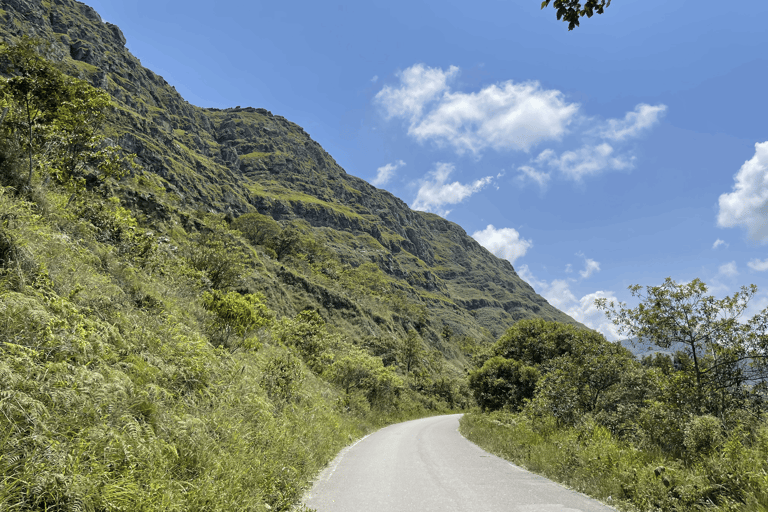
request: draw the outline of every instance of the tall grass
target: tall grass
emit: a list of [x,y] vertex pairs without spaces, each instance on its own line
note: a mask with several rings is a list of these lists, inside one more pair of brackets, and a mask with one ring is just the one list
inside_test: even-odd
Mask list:
[[[314,476],[346,444],[383,424],[447,409],[446,404],[400,385],[387,403],[368,403],[361,393],[347,393],[332,384],[326,366],[303,356],[300,336],[287,345],[272,333],[272,325],[286,325],[281,319],[224,345],[215,343],[210,328],[215,324],[201,297],[212,281],[181,254],[180,246],[195,240],[176,225],[169,240],[141,225],[116,201],[84,192],[73,201],[68,194],[37,188],[35,202],[0,189],[0,511],[239,511],[288,510]],[[314,331],[316,345],[324,348],[317,360],[328,361],[359,349],[331,329]],[[264,268],[253,263],[252,273]]]
[[727,440],[713,449],[686,460],[675,459],[658,450],[641,450],[627,442],[618,440],[605,428],[586,418],[576,427],[559,427],[553,418],[532,419],[523,414],[496,412],[491,414],[467,413],[460,422],[460,432],[476,444],[529,470],[547,477],[623,510],[636,511],[674,510],[687,511],[710,509],[749,511],[768,511],[768,426],[763,425],[752,431],[743,430],[731,432]]

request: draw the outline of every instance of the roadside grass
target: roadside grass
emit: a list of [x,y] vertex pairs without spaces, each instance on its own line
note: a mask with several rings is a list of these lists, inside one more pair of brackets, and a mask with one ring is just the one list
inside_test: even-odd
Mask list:
[[694,511],[703,510],[768,511],[768,427],[764,424],[754,432],[734,431],[719,449],[684,460],[673,458],[657,450],[642,450],[625,441],[618,440],[604,427],[587,418],[575,427],[559,427],[553,418],[532,419],[521,413],[495,412],[487,414],[475,412],[464,415],[460,423],[460,433],[484,449],[530,470],[624,511]]

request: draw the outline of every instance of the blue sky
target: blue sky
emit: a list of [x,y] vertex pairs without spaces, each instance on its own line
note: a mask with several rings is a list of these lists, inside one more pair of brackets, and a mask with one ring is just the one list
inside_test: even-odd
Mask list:
[[760,287],[750,312],[768,306],[768,39],[768,2],[761,0],[726,3],[709,0],[615,0],[605,13],[584,21],[570,33],[551,7],[542,11],[539,0],[416,1],[379,3],[285,1],[281,2],[173,0],[89,0],[105,20],[121,26],[133,55],[169,82],[191,103],[205,107],[261,106],[302,126],[349,173],[390,191],[414,208],[436,212],[455,222],[498,256],[511,260],[518,273],[555,306],[613,338],[617,334],[592,303],[597,296],[633,303],[627,285],[660,285],[667,276],[681,282],[701,277],[719,297],[752,282]]

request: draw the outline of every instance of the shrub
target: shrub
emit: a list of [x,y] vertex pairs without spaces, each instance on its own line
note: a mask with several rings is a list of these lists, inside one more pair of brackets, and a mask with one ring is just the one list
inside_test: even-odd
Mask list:
[[290,350],[281,350],[271,355],[264,366],[262,372],[261,383],[268,396],[278,408],[283,404],[295,401],[299,398],[298,392],[304,379],[304,375],[300,361],[292,354]]
[[242,295],[236,292],[223,293],[219,289],[212,292],[204,292],[202,299],[204,307],[212,313],[214,317],[210,324],[215,344],[229,346],[232,334],[243,339],[250,333],[271,323],[273,314],[265,305],[263,295],[250,294]]
[[250,262],[251,258],[237,241],[232,233],[221,233],[217,232],[201,236],[187,249],[187,258],[191,266],[197,270],[205,273],[214,289],[225,289],[234,287],[240,280]]
[[709,453],[720,445],[723,440],[722,424],[719,419],[710,415],[692,417],[685,426],[683,433],[683,443],[689,455],[693,457],[703,456]]
[[485,362],[482,367],[469,373],[469,385],[478,404],[485,411],[492,411],[507,407],[518,410],[523,404],[523,400],[533,398],[535,388],[540,375],[538,370],[519,361],[496,356]]

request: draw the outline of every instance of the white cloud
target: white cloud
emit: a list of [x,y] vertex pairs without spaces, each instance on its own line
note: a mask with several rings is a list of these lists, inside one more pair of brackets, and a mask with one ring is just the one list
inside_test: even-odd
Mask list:
[[739,274],[735,261],[734,261],[724,264],[719,267],[719,274],[728,277],[733,277]]
[[578,112],[579,104],[565,102],[562,91],[546,90],[536,81],[517,83],[510,81],[492,85],[473,93],[451,92],[448,82],[458,74],[459,69],[453,65],[446,71],[417,64],[400,73],[400,87],[385,86],[374,99],[385,108],[386,118],[399,117],[409,120],[408,134],[421,142],[431,141],[441,145],[450,144],[459,155],[468,151],[477,154],[486,149],[526,151],[544,140],[560,139]]
[[371,79],[370,81],[373,83],[375,83],[377,82],[379,78],[378,75],[374,75]]
[[576,296],[571,292],[569,282],[565,280],[558,280],[556,279],[544,287],[541,293],[551,305],[563,311],[571,304],[577,301]]
[[492,225],[488,225],[486,229],[473,233],[472,237],[484,247],[498,257],[506,259],[514,264],[515,260],[523,256],[533,245],[531,241],[521,238],[519,232],[512,228],[503,228],[497,229]]
[[573,264],[567,264],[565,270],[566,273],[571,273],[573,272],[572,265]]
[[596,272],[600,272],[600,263],[592,259],[585,258],[585,269],[579,273],[583,279],[588,278]]
[[547,286],[547,282],[537,280],[530,270],[527,264],[523,264],[517,268],[517,273],[519,277],[529,284],[539,293]]
[[739,320],[742,324],[747,321],[768,307],[768,296],[764,293],[759,293],[750,301],[747,307]]
[[457,181],[452,183],[447,183],[448,178],[455,168],[451,163],[437,163],[434,171],[429,174],[429,179],[423,180],[411,208],[415,210],[430,211],[442,216],[447,216],[451,211],[440,208],[445,204],[458,204],[471,195],[481,190],[493,181],[493,177],[489,176],[479,179],[470,184],[462,184]]
[[601,136],[605,139],[617,141],[621,141],[630,138],[637,137],[641,131],[646,130],[658,122],[659,118],[665,113],[667,106],[662,104],[653,106],[646,104],[638,104],[633,112],[628,112],[622,120],[610,119],[606,121],[606,125],[601,131]]
[[719,247],[724,245],[727,249],[728,245],[724,240],[718,239],[713,243],[712,249],[716,249]]
[[597,309],[594,303],[597,298],[606,298],[610,302],[619,302],[611,291],[598,291],[585,295],[579,299],[570,289],[570,285],[574,280],[554,280],[550,283],[535,278],[527,265],[522,265],[518,270],[518,275],[524,280],[533,286],[535,290],[547,300],[551,305],[564,312],[582,324],[603,334],[608,340],[615,341],[621,337],[617,328],[605,315],[602,311]]
[[733,227],[741,225],[747,229],[747,233],[750,239],[768,243],[768,141],[755,144],[756,151],[753,158],[745,162],[735,176],[735,183],[732,192],[723,194],[719,197],[719,204],[718,225],[722,227]]
[[768,259],[764,260],[754,259],[749,261],[747,265],[752,269],[760,272],[768,270]]
[[[580,149],[564,151],[559,157],[553,149],[545,149],[533,161],[538,164],[545,164],[560,171],[565,177],[578,181],[587,176],[596,175],[608,170],[627,170],[634,167],[634,157],[616,152],[614,146],[605,140],[620,142],[639,135],[641,131],[646,130],[653,126],[667,109],[665,105],[652,106],[645,104],[638,104],[633,112],[628,112],[623,120],[611,119],[604,122],[602,127],[596,131],[603,140],[600,144],[584,144]],[[596,129],[586,131],[594,137]]]
[[384,185],[390,181],[398,168],[406,165],[402,159],[394,163],[389,163],[384,166],[378,168],[376,177],[371,183],[375,186],[379,187]]
[[438,68],[430,68],[421,64],[417,64],[399,73],[400,87],[396,88],[387,85],[375,96],[375,100],[379,102],[385,109],[387,119],[394,117],[401,117],[408,118],[415,124],[421,116],[426,105],[439,97],[449,89],[447,82],[458,74],[459,68],[453,65],[445,72]]
[[545,189],[551,177],[550,173],[538,171],[532,167],[528,166],[522,166],[517,169],[521,172],[517,177],[522,181],[532,181],[538,184],[541,189]]
[[596,292],[585,295],[565,311],[571,317],[585,325],[603,334],[609,341],[616,341],[622,337],[617,327],[606,317],[604,312],[595,306],[595,300],[599,298],[606,298],[608,302],[619,302],[611,291],[596,291]]
[[598,174],[605,170],[625,170],[633,167],[633,159],[622,155],[613,156],[614,148],[605,142],[596,146],[586,145],[575,151],[565,151],[559,158],[552,149],[544,150],[536,159],[536,163],[545,163],[558,170],[568,178],[578,181],[585,176]]

